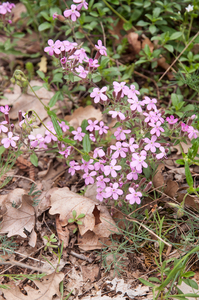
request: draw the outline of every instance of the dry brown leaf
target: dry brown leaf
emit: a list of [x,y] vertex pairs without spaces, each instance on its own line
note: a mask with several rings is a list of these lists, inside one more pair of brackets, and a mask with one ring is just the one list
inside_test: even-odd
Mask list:
[[[40,89],[36,91],[36,93],[39,98],[46,99],[50,100],[54,95],[54,92],[46,90],[43,86],[43,82],[38,80],[31,80],[30,83],[31,87],[37,86],[41,87]],[[30,88],[28,85],[27,94],[34,96],[34,94]]]
[[155,188],[157,188],[163,186],[165,183],[164,178],[162,174],[162,170],[163,171],[165,167],[163,163],[162,163],[158,165],[156,172],[153,178],[153,184]]
[[82,276],[81,272],[79,272],[79,271],[74,268],[76,267],[72,267],[71,273],[70,271],[68,275],[69,277],[69,281],[66,286],[67,291],[69,291],[69,292],[73,290],[74,295],[76,292],[74,291],[78,289],[83,285],[84,285],[83,277]]
[[79,107],[78,109],[74,110],[73,114],[69,116],[68,115],[63,118],[71,124],[75,129],[80,126],[81,126],[81,124],[84,119],[88,120],[89,119],[94,118],[99,121],[102,120],[102,114],[100,110],[101,109],[95,109],[93,106],[89,105],[85,107]]
[[41,71],[45,73],[47,72],[47,60],[46,56],[42,56],[41,59],[42,60],[38,63],[39,69],[39,71]]
[[100,237],[98,236],[93,232],[89,230],[82,236],[79,233],[78,238],[78,245],[81,249],[85,251],[89,251],[97,249],[101,249],[104,245],[108,245],[109,243],[109,239],[107,238]]
[[68,245],[69,241],[69,236],[70,234],[68,229],[65,225],[65,227],[62,227],[60,223],[59,217],[60,216],[56,215],[56,228],[59,239],[61,244],[62,244],[63,241],[64,243],[64,247],[65,249]]
[[140,52],[141,48],[141,42],[142,41],[138,40],[139,36],[138,34],[134,32],[130,32],[127,36],[129,44],[131,44],[133,48],[133,49],[137,55]]
[[[189,195],[187,195],[185,199],[185,205],[186,205],[193,208],[198,210],[199,208],[199,201],[197,197]],[[177,200],[180,204],[183,201],[185,194],[179,194],[177,198]]]
[[56,188],[50,189],[47,195],[51,195],[51,208],[48,212],[52,215],[58,214],[61,226],[64,227],[68,224],[68,219],[72,218],[72,211],[75,210],[77,215],[81,214],[85,214],[85,217],[81,219],[83,225],[78,225],[79,233],[82,237],[88,232],[92,232],[99,238],[108,238],[112,232],[118,232],[118,231],[113,220],[109,214],[107,209],[103,206],[99,205],[91,199],[87,198],[72,192],[66,187],[64,188]]
[[[3,220],[1,224],[0,231],[1,234],[6,233],[8,233],[7,237],[10,237],[16,235],[20,235],[20,236],[25,238],[27,237],[25,233],[24,232],[24,227],[29,233],[33,230],[35,223],[35,211],[32,205],[32,201],[30,196],[24,194],[24,190],[22,189],[15,189],[9,194],[7,196],[3,203],[6,207],[7,211],[6,212],[3,216]],[[14,202],[18,208],[12,207],[12,202]]]
[[144,49],[146,45],[148,45],[151,52],[153,52],[154,48],[154,44],[151,42],[149,38],[145,37],[143,41],[142,42],[142,49]]
[[[179,144],[172,147],[176,149],[177,149],[177,153],[175,154],[180,155],[182,153],[181,148],[180,146],[181,144],[184,153],[187,154],[188,152],[188,150],[192,145],[188,140],[186,145],[184,142],[181,142],[179,146]],[[199,153],[199,149],[197,153],[198,155]]]
[[164,193],[170,197],[173,197],[171,198],[175,197],[176,194],[179,188],[178,183],[175,181],[169,180],[168,179],[167,184],[164,190]]
[[35,285],[36,285],[38,289],[35,289],[30,286],[28,286],[24,287],[24,288],[27,293],[27,295],[25,295],[21,292],[20,288],[13,283],[9,283],[8,286],[11,288],[3,291],[5,299],[10,300],[37,300],[35,299],[44,300],[52,300],[56,295],[60,297],[61,299],[61,295],[59,289],[59,285],[61,281],[62,281],[64,277],[64,273],[53,273],[44,277],[40,280],[35,280],[33,281]]
[[15,23],[19,20],[22,19],[21,16],[22,13],[26,13],[27,11],[25,5],[22,3],[17,3],[13,9],[12,8],[13,19],[12,17],[12,22]]
[[96,281],[97,275],[98,277],[99,270],[99,266],[96,264],[95,264],[91,266],[89,265],[83,266],[82,264],[81,269],[84,282],[87,282],[85,281],[90,280],[92,282]]

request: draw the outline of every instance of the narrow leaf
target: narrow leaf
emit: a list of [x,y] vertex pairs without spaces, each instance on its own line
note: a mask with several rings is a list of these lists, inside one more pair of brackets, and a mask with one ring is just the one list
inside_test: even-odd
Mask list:
[[62,136],[63,133],[62,130],[55,117],[52,115],[51,118],[53,125],[54,128],[58,136]]
[[85,134],[84,138],[83,139],[83,150],[88,153],[89,153],[91,149],[91,145],[90,140],[88,134]]
[[38,158],[35,153],[34,153],[30,155],[30,160],[32,164],[36,167],[38,166]]

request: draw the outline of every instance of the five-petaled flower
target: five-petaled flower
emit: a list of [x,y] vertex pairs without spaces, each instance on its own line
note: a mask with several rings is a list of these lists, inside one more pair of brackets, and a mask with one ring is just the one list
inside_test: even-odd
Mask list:
[[107,56],[107,52],[105,51],[107,51],[106,47],[102,45],[102,41],[100,40],[98,40],[98,45],[95,45],[96,49],[98,50],[101,55]]
[[48,43],[49,46],[44,48],[44,51],[49,53],[50,56],[53,56],[54,53],[58,55],[61,53],[60,49],[59,49],[61,45],[61,43],[58,39],[54,44],[54,42],[51,38],[50,40],[49,38]]
[[110,165],[105,166],[104,169],[104,173],[107,177],[110,173],[112,177],[116,177],[117,175],[116,171],[121,170],[121,166],[117,165],[115,165],[116,163],[116,159],[113,159],[110,164]]
[[83,138],[85,135],[86,134],[82,132],[82,128],[80,126],[79,128],[78,126],[77,131],[72,131],[72,133],[74,136],[74,140],[77,140],[81,142]]
[[103,101],[107,101],[108,97],[103,93],[107,90],[107,87],[103,87],[102,89],[96,88],[95,87],[90,95],[91,98],[94,98],[94,102],[97,103],[101,100]]
[[123,191],[120,189],[118,189],[119,185],[119,184],[115,182],[112,187],[108,187],[105,189],[106,193],[106,198],[110,198],[112,196],[114,200],[118,200],[118,197],[123,194]]
[[129,190],[130,194],[127,195],[126,198],[129,202],[130,204],[134,204],[135,203],[140,204],[141,202],[140,197],[142,197],[142,193],[140,192],[135,191],[133,187],[132,189],[130,186]]
[[9,148],[10,146],[14,147],[16,146],[16,142],[14,142],[19,140],[19,137],[17,136],[13,136],[13,133],[12,132],[8,132],[8,136],[7,138],[3,138],[1,141],[1,142],[5,148]]
[[80,17],[80,13],[76,10],[77,8],[77,6],[73,4],[71,5],[71,9],[67,10],[64,11],[64,15],[66,18],[71,17],[71,19],[74,23],[76,20],[76,19]]

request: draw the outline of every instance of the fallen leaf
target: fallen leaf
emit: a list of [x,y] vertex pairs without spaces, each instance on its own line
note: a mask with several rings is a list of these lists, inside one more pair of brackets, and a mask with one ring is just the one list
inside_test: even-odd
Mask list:
[[[25,194],[23,189],[15,189],[9,194],[7,196],[3,203],[6,207],[6,212],[3,216],[3,221],[1,222],[0,233],[0,234],[7,233],[8,233],[8,237],[14,236],[15,235],[19,235],[24,238],[28,237],[27,236],[24,232],[24,228],[25,229],[29,232],[33,230],[35,223],[35,211],[32,205],[32,201],[30,196]],[[17,208],[13,207],[11,203],[15,203],[16,207],[19,207]]]
[[141,48],[141,42],[142,41],[138,40],[139,36],[138,34],[134,32],[130,32],[127,36],[129,44],[131,44],[136,55],[137,54],[140,52]]
[[59,239],[61,244],[62,244],[63,241],[64,243],[64,247],[65,249],[68,245],[69,239],[69,231],[67,227],[65,226],[66,227],[62,227],[60,223],[59,217],[60,216],[56,215],[56,228]]
[[17,3],[13,9],[12,8],[13,19],[12,17],[12,22],[15,23],[21,19],[22,21],[23,19],[21,17],[22,12],[23,13],[26,13],[27,11],[27,10],[24,4],[22,3]]
[[30,83],[30,85],[27,90],[27,94],[34,96],[35,96],[31,89],[30,88],[31,85],[31,87],[37,86],[41,87],[40,89],[35,92],[39,98],[44,99],[48,99],[50,102],[50,99],[54,96],[54,92],[50,91],[49,91],[43,87],[41,86],[43,86],[43,82],[38,80],[31,80]]
[[176,181],[168,180],[166,184],[166,187],[164,189],[164,193],[170,197],[173,197],[171,198],[175,197],[176,194],[179,188],[178,183]]
[[97,249],[101,249],[104,245],[106,245],[110,244],[110,241],[106,238],[97,236],[94,232],[90,231],[87,231],[82,237],[79,233],[78,238],[78,245],[81,249],[85,251],[89,251]]
[[84,266],[83,265],[80,267],[81,269],[84,282],[87,282],[85,281],[90,280],[92,282],[96,281],[97,276],[99,272],[99,266],[96,264],[95,264],[91,266],[88,265]]
[[154,176],[152,182],[153,180],[153,184],[155,188],[162,187],[165,183],[164,178],[162,174],[162,170],[163,171],[165,167],[163,163],[162,163],[160,164],[159,164],[156,170],[156,172]]
[[5,299],[10,300],[37,300],[35,299],[44,300],[52,300],[56,295],[60,297],[59,299],[61,299],[61,294],[59,290],[59,286],[60,282],[64,279],[64,273],[53,273],[51,274],[43,277],[42,279],[38,280],[33,280],[34,284],[36,285],[38,289],[34,289],[33,287],[29,286],[28,285],[24,287],[24,289],[27,293],[27,295],[25,295],[21,292],[20,288],[13,283],[9,283],[8,286],[10,289],[3,290],[4,295]]
[[[193,196],[189,195],[187,195],[185,199],[185,205],[188,205],[186,206],[191,207],[198,210],[199,208],[199,202],[198,197]],[[177,198],[177,200],[180,204],[183,201],[185,194],[183,193],[184,194],[179,194]]]
[[79,107],[78,109],[74,110],[73,114],[68,116],[68,115],[63,118],[67,121],[76,129],[77,129],[77,127],[81,126],[82,121],[86,119],[87,120],[93,118],[94,118],[99,121],[102,120],[102,114],[100,110],[101,109],[95,109],[93,106],[89,105],[85,107]]
[[39,71],[41,71],[45,73],[47,72],[47,60],[46,56],[42,56],[41,59],[42,60],[38,63],[39,69]]
[[52,215],[58,214],[60,223],[63,228],[68,224],[68,219],[72,218],[72,211],[75,210],[77,216],[80,214],[85,214],[85,218],[81,218],[83,225],[78,225],[79,233],[82,237],[89,231],[93,233],[99,238],[108,238],[112,232],[118,232],[117,228],[106,207],[101,205],[99,205],[92,200],[72,192],[66,187],[64,188],[56,188],[50,189],[47,195],[51,195],[51,208],[48,212]]
[[114,296],[114,299],[113,297],[105,296],[107,295],[103,296],[101,295],[101,291],[98,291],[96,295],[91,297],[92,296],[87,296],[80,299],[85,300],[122,300],[120,299],[125,300],[125,298],[124,297],[120,295]]
[[68,275],[70,280],[69,281],[66,285],[66,288],[68,292],[73,291],[74,295],[75,294],[75,290],[78,289],[83,285],[84,285],[84,279],[83,281],[82,273],[75,269],[75,267],[72,267],[72,269],[70,273]]

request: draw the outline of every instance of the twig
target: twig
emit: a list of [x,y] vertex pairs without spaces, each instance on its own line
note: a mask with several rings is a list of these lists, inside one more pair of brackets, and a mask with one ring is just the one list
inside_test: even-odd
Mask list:
[[90,258],[85,256],[86,255],[80,254],[79,254],[71,250],[70,253],[70,254],[79,259],[87,261],[90,263],[94,262],[92,261],[94,260]]
[[12,266],[15,265],[20,267],[29,269],[43,273],[48,273],[49,271],[50,270],[39,268],[40,267],[35,267],[28,265],[24,263],[19,262],[14,260],[9,260],[11,261],[0,261],[0,265],[8,265],[12,264]]
[[169,67],[160,78],[158,81],[160,81],[168,72],[171,68],[176,62],[185,51],[193,41],[199,34],[199,30],[197,33],[190,41],[183,50],[173,62]]
[[36,185],[38,184],[33,180],[27,177],[26,177],[19,175],[11,175],[6,177],[15,177],[24,179],[28,180],[32,182]]
[[104,28],[102,22],[100,20],[100,26],[101,24],[103,35],[104,45],[106,48],[106,38]]

